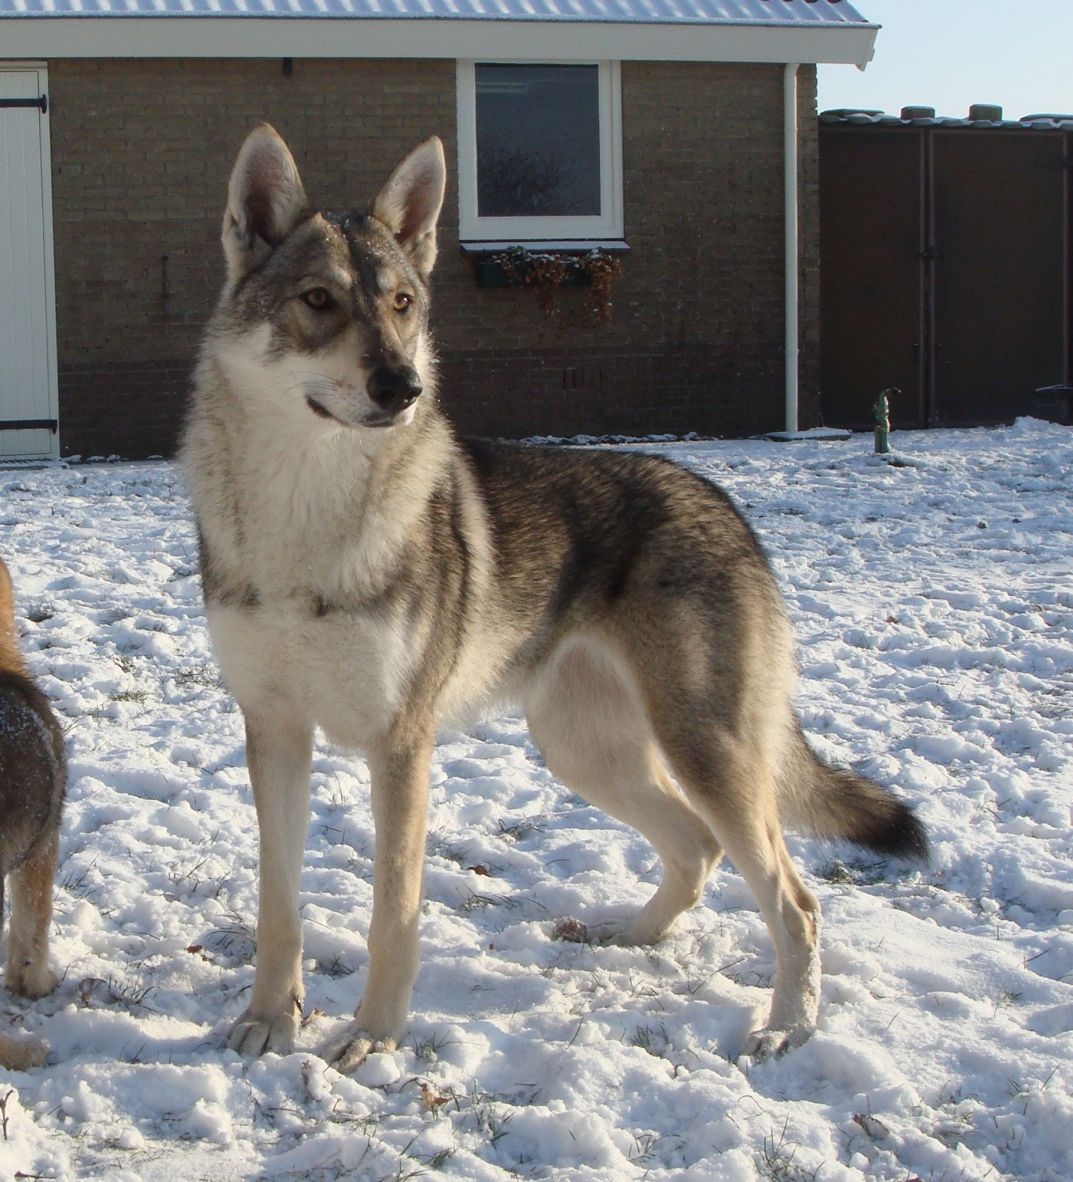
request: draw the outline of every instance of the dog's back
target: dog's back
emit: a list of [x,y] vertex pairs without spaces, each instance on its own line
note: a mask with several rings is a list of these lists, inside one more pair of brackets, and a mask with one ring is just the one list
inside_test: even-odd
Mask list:
[[[32,681],[20,654],[15,633],[12,586],[6,565],[0,559],[0,910],[3,902],[5,878],[11,879],[11,914],[7,945],[5,981],[10,990],[34,998],[50,991],[57,981],[48,966],[48,929],[51,918],[51,897],[58,847],[58,833],[66,776],[62,730],[45,696]],[[44,1061],[45,1048],[38,1040],[12,1038],[0,1035],[0,1063],[20,1070]]]

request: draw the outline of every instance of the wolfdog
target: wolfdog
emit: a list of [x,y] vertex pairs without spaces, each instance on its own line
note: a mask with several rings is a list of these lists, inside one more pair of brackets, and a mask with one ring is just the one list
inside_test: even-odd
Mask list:
[[647,836],[663,862],[659,888],[636,914],[588,926],[589,938],[626,944],[656,943],[694,903],[724,849],[755,896],[774,943],[777,965],[770,1016],[742,1048],[750,1056],[770,1055],[803,1041],[816,1026],[818,1001],[817,902],[793,867],[782,838],[783,825],[855,842],[885,854],[925,856],[927,843],[920,821],[887,791],[849,771],[825,766],[807,744],[791,704],[795,668],[782,597],[754,534],[722,490],[655,456],[457,439],[436,403],[436,366],[429,334],[429,285],[446,174],[442,144],[432,137],[407,155],[365,212],[332,215],[313,210],[287,145],[270,126],[261,124],[247,138],[233,167],[222,234],[228,276],[201,349],[181,451],[196,517],[208,626],[225,681],[242,709],[261,841],[255,978],[248,1006],[232,1028],[229,1045],[247,1054],[291,1049],[302,1008],[299,896],[314,728],[368,759],[376,844],[367,983],[353,1022],[322,1053],[343,1071],[400,1040],[416,973],[430,759],[438,724],[512,700],[525,710],[533,741],[557,779]]
[[[12,584],[6,564],[0,559],[0,918],[2,911],[5,878],[10,876],[11,908],[5,965],[5,982],[10,991],[38,999],[53,989],[58,981],[48,964],[48,941],[52,910],[52,890],[58,854],[58,834],[66,777],[63,733],[45,697],[32,681],[20,654],[15,633]],[[43,1064],[48,1050],[40,1040],[0,1035],[0,1065],[19,1071]]]

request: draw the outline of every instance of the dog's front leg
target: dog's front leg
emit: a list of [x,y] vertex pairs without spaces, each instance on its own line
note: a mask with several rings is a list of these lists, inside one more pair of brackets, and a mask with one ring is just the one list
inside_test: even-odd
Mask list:
[[342,1034],[329,1041],[322,1052],[325,1059],[343,1073],[352,1070],[373,1050],[394,1050],[401,1038],[419,961],[418,928],[422,894],[427,822],[429,761],[434,743],[432,724],[393,737],[368,751],[376,841],[373,889],[373,905],[369,933],[369,971],[364,993],[353,1021]]
[[246,714],[247,759],[257,813],[260,839],[259,909],[255,977],[249,1005],[232,1029],[228,1046],[245,1054],[258,1055],[268,1050],[285,1054],[292,1049],[300,1018],[302,1000],[300,919],[298,909],[299,884],[308,824],[312,737],[312,725],[275,715],[258,715]]

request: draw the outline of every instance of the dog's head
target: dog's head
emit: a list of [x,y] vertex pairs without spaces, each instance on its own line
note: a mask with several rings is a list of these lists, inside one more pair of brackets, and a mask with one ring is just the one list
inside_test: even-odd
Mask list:
[[418,410],[420,395],[432,384],[434,363],[427,335],[430,273],[436,256],[436,224],[444,194],[446,173],[442,143],[435,136],[415,148],[395,170],[366,213],[334,215],[312,210],[292,155],[275,130],[264,123],[253,130],[239,152],[230,181],[222,235],[228,279],[209,337],[214,358],[236,379],[232,384],[241,397],[256,394],[259,412],[274,409],[290,420],[318,420],[325,430],[380,428],[410,424]]

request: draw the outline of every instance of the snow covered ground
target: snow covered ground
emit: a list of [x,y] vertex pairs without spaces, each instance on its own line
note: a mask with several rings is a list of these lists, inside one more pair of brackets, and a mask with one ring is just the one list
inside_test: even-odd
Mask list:
[[780,1060],[749,1067],[733,1060],[766,1000],[774,959],[762,921],[732,866],[718,868],[705,899],[664,946],[646,951],[567,944],[548,938],[557,916],[588,917],[651,892],[659,867],[643,841],[558,788],[535,757],[519,717],[499,717],[442,738],[434,763],[422,968],[405,1048],[370,1059],[352,1079],[328,1069],[314,1050],[352,1011],[364,974],[373,842],[364,763],[323,746],[317,750],[303,899],[308,1017],[296,1053],[247,1062],[222,1046],[251,982],[256,886],[255,818],[245,775],[241,719],[218,682],[202,619],[193,533],[177,469],[165,462],[0,471],[0,548],[16,579],[24,651],[68,729],[71,768],[51,960],[65,975],[55,995],[31,1004],[0,989],[0,1022],[45,1036],[53,1051],[47,1067],[22,1074],[0,1071],[0,1176],[117,1182],[448,1178],[490,1182],[513,1178],[777,1182],[1070,1180],[1073,1165],[1073,430],[1024,419],[1010,429],[894,434],[897,466],[873,458],[869,435],[825,443],[712,442],[660,446],[725,486],[749,512],[785,587],[799,640],[802,716],[819,749],[892,785],[918,808],[932,835],[935,860],[926,870],[860,858],[851,850],[793,838],[791,848],[824,906],[822,1010],[816,1037]]

